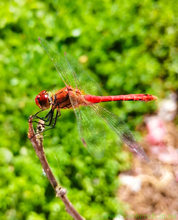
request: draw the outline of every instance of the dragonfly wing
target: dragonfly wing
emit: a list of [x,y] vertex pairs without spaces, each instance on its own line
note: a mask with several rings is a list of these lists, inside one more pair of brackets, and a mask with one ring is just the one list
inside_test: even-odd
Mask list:
[[87,147],[88,151],[97,158],[102,158],[104,154],[105,150],[106,140],[106,135],[104,127],[104,123],[99,116],[98,118],[97,114],[89,107],[91,106],[85,106],[87,107],[83,107],[75,109],[74,109],[76,116],[79,135],[85,147]]
[[[55,67],[64,83],[73,87],[73,88],[77,88],[84,91],[89,94],[101,95],[101,90],[99,86],[95,81],[83,68],[72,56],[66,53],[62,55],[56,50],[50,46],[50,45],[44,38],[39,38],[40,43],[47,53],[51,59]],[[90,107],[85,107],[80,109],[76,109],[75,106],[77,106],[77,98],[71,97],[69,96],[70,100],[76,115],[79,134],[83,143],[94,156],[98,157],[102,157],[104,153],[105,139],[106,134],[104,128],[103,123],[100,119]]]
[[132,151],[136,153],[147,161],[149,162],[149,160],[145,152],[141,146],[137,143],[134,137],[126,123],[120,118],[114,114],[108,111],[104,108],[98,105],[94,105],[92,106],[95,111],[100,117],[104,119],[104,120],[111,128],[121,139],[123,142],[127,144]]
[[73,87],[74,88],[76,88],[76,84],[75,80],[73,76],[73,69],[70,65],[68,61],[65,56],[66,55],[62,55],[49,44],[45,39],[41,38],[39,38],[39,40],[42,46],[49,56],[53,63],[56,69],[59,74],[65,85],[69,85]]
[[99,85],[87,72],[88,71],[85,71],[80,63],[70,55],[71,54],[66,53],[66,58],[70,66],[73,70],[74,71],[72,71],[75,78],[76,79],[77,79],[77,88],[85,92],[85,94],[100,95],[102,95],[100,86]]
[[83,69],[82,65],[69,54],[67,53],[61,54],[50,45],[45,39],[41,38],[39,38],[40,43],[51,59],[54,65],[65,85],[69,85],[73,87],[73,88],[77,88],[81,90],[85,91],[86,94],[101,95],[101,91],[100,87],[90,75]]

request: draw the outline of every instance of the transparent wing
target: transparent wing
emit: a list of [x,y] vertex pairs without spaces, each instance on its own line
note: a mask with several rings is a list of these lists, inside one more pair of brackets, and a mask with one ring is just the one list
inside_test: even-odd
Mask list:
[[[85,91],[85,93],[90,94],[97,95],[101,95],[101,90],[99,86],[95,81],[82,67],[72,56],[66,53],[62,55],[52,48],[46,40],[42,38],[39,38],[40,43],[47,53],[51,59],[53,63],[59,74],[66,86],[69,85],[75,88]],[[104,124],[102,120],[95,113],[90,107],[76,108],[75,107],[77,104],[77,99],[74,97],[70,98],[70,94],[69,96],[70,100],[77,118],[77,123],[79,135],[83,143],[87,148],[91,154],[100,159],[103,155],[105,150],[105,142],[106,136],[103,124]]]
[[116,134],[120,137],[123,142],[127,144],[131,150],[139,155],[147,161],[149,161],[149,160],[146,154],[143,149],[136,141],[133,135],[124,121],[114,114],[108,111],[104,108],[98,105],[93,105],[92,107],[96,114],[100,115],[100,117],[104,119],[104,120]]
[[79,111],[79,109],[74,109],[75,113],[77,117],[77,122],[79,135],[84,145],[92,155],[93,155],[97,158],[102,158],[104,154],[105,150],[106,140],[106,135],[104,127],[104,121],[94,112],[90,106],[85,106],[87,107],[81,107]]
[[102,95],[100,86],[99,85],[83,68],[81,64],[69,54],[67,52],[66,57],[66,58],[70,64],[71,68],[73,69],[73,73],[75,77],[77,80],[77,88],[81,89],[80,90],[85,92],[85,94],[100,95]]
[[75,82],[73,78],[72,72],[70,68],[70,66],[64,56],[63,56],[50,45],[45,39],[41,38],[39,38],[39,40],[42,46],[49,56],[53,63],[60,76],[63,81],[65,85],[69,85],[75,88]]
[[39,38],[39,40],[42,46],[45,50],[51,59],[54,65],[65,85],[68,85],[74,88],[77,88],[84,91],[86,94],[101,95],[101,90],[99,86],[95,81],[83,68],[72,56],[66,53],[64,53],[64,55],[61,54],[53,48],[52,47],[45,39],[41,38]]

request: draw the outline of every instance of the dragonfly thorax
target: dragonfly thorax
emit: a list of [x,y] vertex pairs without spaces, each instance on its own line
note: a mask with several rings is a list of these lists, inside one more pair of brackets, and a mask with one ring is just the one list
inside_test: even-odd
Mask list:
[[35,101],[38,107],[43,110],[48,109],[50,108],[51,104],[51,98],[49,94],[46,90],[41,91],[37,96],[36,95]]

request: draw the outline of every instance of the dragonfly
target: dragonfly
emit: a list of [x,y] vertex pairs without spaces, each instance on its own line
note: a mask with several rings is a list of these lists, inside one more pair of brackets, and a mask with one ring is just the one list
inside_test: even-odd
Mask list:
[[[61,54],[56,50],[44,39],[39,37],[39,41],[44,49],[47,53],[65,85],[65,87],[59,90],[54,94],[51,93],[45,90],[42,91],[36,96],[35,101],[37,105],[41,110],[34,115],[33,114],[33,119],[40,119],[44,121],[46,126],[55,127],[58,117],[61,116],[60,109],[73,109],[76,115],[78,131],[80,138],[84,146],[87,147],[88,151],[96,157],[101,158],[104,154],[106,146],[106,139],[105,124],[107,124],[120,138],[130,149],[130,150],[138,155],[144,160],[149,161],[149,159],[141,146],[136,141],[132,133],[126,123],[119,117],[102,107],[97,103],[116,101],[144,101],[144,102],[156,100],[157,96],[146,94],[133,94],[123,95],[105,96],[101,96],[101,90],[99,85],[95,81],[71,55],[67,53]],[[49,109],[49,111],[45,117],[39,117],[39,112]]]

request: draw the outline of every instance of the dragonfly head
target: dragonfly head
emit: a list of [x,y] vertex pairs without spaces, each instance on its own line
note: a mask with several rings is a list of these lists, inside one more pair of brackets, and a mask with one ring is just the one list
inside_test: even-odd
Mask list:
[[41,109],[46,110],[44,109],[49,109],[51,105],[51,98],[49,94],[46,90],[41,91],[37,96],[36,95],[35,101],[38,107]]

